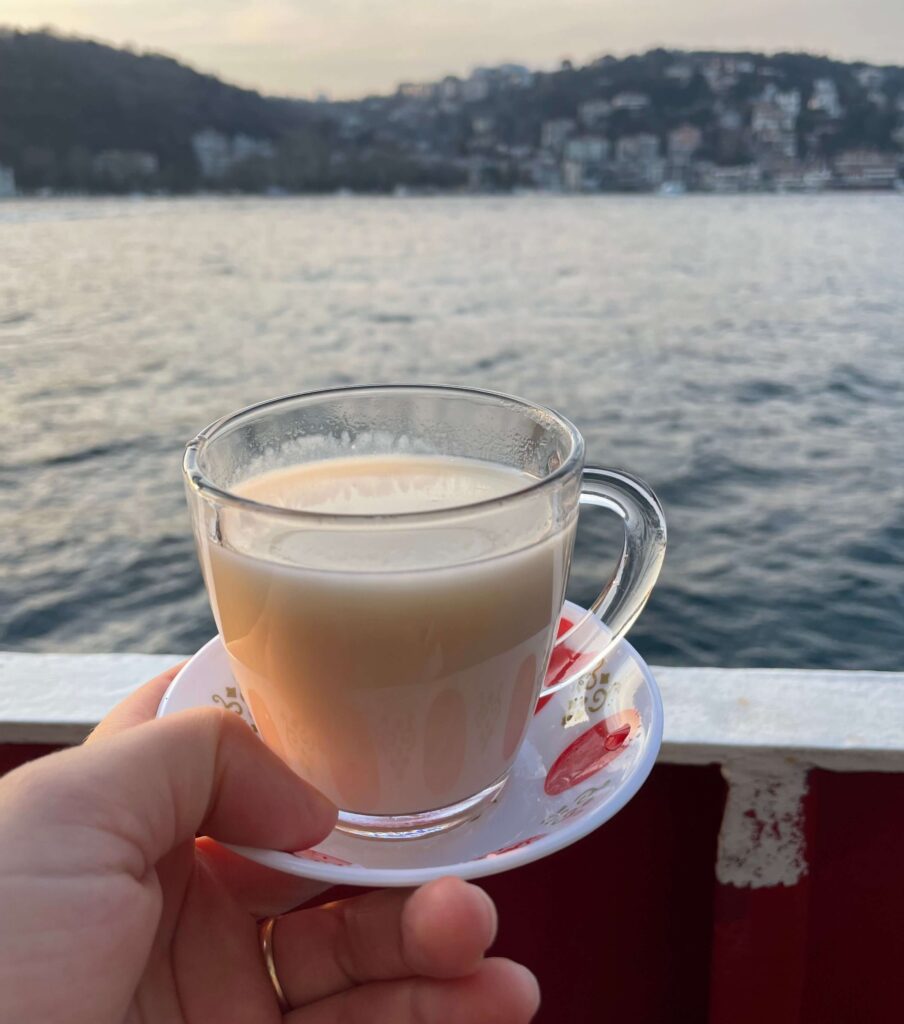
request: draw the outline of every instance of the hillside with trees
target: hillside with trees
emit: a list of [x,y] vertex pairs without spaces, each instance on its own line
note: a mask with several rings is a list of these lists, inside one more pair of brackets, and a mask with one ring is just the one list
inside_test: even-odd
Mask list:
[[610,188],[648,189],[673,178],[694,189],[735,181],[754,187],[783,180],[844,181],[836,164],[854,181],[893,183],[904,152],[904,69],[840,62],[808,54],[690,53],[660,49],[622,59],[603,57],[581,68],[566,61],[554,72],[535,72],[518,65],[476,69],[467,77],[401,85],[394,94],[338,103],[273,98],[223,83],[166,56],[139,53],[46,32],[0,31],[0,164],[10,169],[20,190],[95,192],[286,191],[386,191],[397,187],[432,188],[538,186],[583,191]]

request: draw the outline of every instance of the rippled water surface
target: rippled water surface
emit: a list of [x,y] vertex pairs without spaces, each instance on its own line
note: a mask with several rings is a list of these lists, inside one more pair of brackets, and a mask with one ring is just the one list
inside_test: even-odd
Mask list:
[[[664,663],[904,669],[904,196],[802,197],[94,200],[18,201],[0,205],[0,565],[0,646],[23,650],[191,651],[213,632],[192,548],[180,477],[181,446],[199,428],[226,411],[276,394],[348,382],[441,380],[507,390],[556,407],[575,421],[588,439],[588,461],[628,468],[650,481],[664,502],[670,525],[670,549],[662,581],[631,638],[647,658]],[[571,596],[588,601],[615,553],[617,528],[588,520],[581,531]]]

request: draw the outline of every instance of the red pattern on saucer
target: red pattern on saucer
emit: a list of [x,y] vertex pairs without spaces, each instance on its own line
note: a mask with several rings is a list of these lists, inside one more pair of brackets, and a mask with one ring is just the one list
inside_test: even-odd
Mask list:
[[353,866],[352,862],[344,859],[340,858],[315,850],[310,850],[296,851],[293,855],[299,858],[316,862],[341,867],[346,867]]
[[[544,681],[544,688],[552,685],[561,678],[566,671],[579,660],[580,655],[570,649],[565,645],[553,649]],[[558,623],[556,637],[560,637],[574,626],[574,622],[562,615]],[[543,709],[552,697],[552,694],[539,697],[533,714],[536,714]]]
[[545,833],[535,835],[516,843],[504,847],[484,855],[483,859],[494,858],[523,848],[528,846],[535,841],[544,837],[547,834]]
[[626,748],[640,727],[641,721],[640,716],[634,708],[612,715],[588,728],[559,755],[547,773],[544,789],[549,796],[558,795],[591,777],[608,765]]

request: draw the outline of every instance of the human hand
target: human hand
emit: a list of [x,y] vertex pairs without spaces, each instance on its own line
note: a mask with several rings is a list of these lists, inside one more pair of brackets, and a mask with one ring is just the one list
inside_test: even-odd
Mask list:
[[306,849],[327,836],[335,821],[335,808],[266,749],[235,715],[215,709],[192,711],[151,722],[172,670],[148,684],[113,711],[84,746],[54,754],[16,770],[0,782],[0,1024],[278,1024],[366,1024],[371,1021],[392,1024],[523,1024],[531,1019],[539,1002],[537,983],[526,969],[507,960],[483,957],[497,930],[493,902],[478,887],[447,878],[413,891],[387,890],[279,917],[273,933],[275,967],[291,1008],[282,1015],[261,954],[256,919],[288,910],[317,893],[311,883],[258,866],[228,851],[216,841],[289,850]]

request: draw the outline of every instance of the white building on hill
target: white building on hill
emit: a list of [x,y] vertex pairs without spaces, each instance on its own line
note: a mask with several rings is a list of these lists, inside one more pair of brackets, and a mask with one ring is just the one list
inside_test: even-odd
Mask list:
[[843,112],[836,83],[832,78],[820,78],[814,80],[812,92],[808,104],[810,110],[822,113],[828,117],[834,119],[840,118]]
[[237,164],[253,158],[272,159],[276,152],[274,144],[270,140],[254,138],[243,134],[237,134],[233,138],[211,128],[207,128],[195,134],[192,138],[192,147],[203,178],[214,181],[224,178],[231,169]]
[[0,198],[12,197],[16,195],[15,175],[13,169],[4,165],[0,165]]

